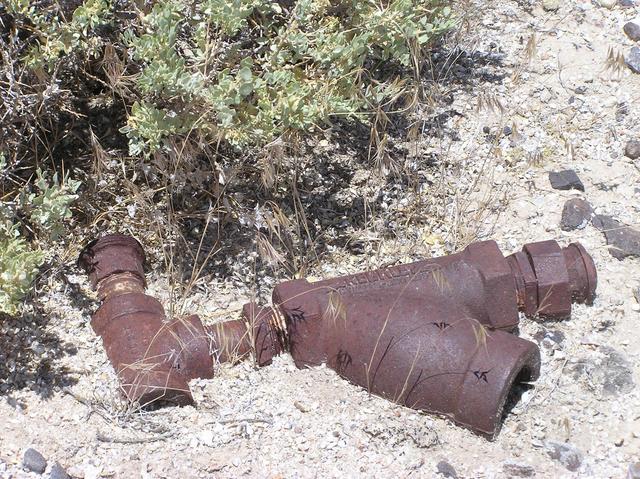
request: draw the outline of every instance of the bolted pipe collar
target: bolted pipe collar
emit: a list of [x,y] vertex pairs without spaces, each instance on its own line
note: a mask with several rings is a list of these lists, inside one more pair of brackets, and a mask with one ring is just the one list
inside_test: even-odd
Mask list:
[[572,302],[592,304],[597,284],[597,275],[593,260],[580,243],[573,243],[562,249],[555,240],[539,242],[526,244],[522,249],[506,258],[514,276],[518,306],[528,317],[537,315],[550,319],[562,319],[570,316]]

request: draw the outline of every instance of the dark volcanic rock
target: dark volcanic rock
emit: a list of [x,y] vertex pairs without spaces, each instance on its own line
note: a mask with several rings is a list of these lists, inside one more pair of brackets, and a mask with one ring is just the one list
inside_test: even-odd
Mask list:
[[604,233],[609,249],[610,254],[616,258],[621,260],[629,256],[640,256],[640,231],[634,229],[622,224],[611,217],[603,215],[598,215],[593,217],[592,221],[594,226]]
[[640,141],[636,140],[632,140],[627,143],[627,144],[625,148],[625,156],[635,160],[636,159],[640,158]]
[[634,389],[635,385],[633,377],[632,365],[624,355],[612,348],[605,347],[601,349],[605,354],[605,358],[602,363],[602,369],[607,373],[603,378],[603,392],[608,395],[613,396],[630,392]]
[[545,444],[548,455],[553,459],[559,462],[567,469],[571,471],[575,471],[578,470],[582,463],[583,457],[583,453],[570,443],[565,443],[554,441],[546,441]]
[[593,211],[591,205],[585,200],[578,198],[572,198],[566,202],[563,208],[562,216],[560,226],[562,230],[567,231],[578,229],[583,229],[590,222]]
[[632,47],[630,51],[625,60],[628,67],[635,73],[640,73],[640,47]]
[[36,450],[31,448],[30,448],[25,451],[23,459],[23,466],[27,469],[34,472],[41,474],[46,470],[47,462],[43,455]]
[[445,461],[440,461],[437,465],[437,470],[438,474],[444,477],[449,478],[456,479],[458,478],[457,473],[452,465]]
[[71,478],[64,468],[57,463],[55,463],[50,472],[49,479],[71,479]]
[[636,41],[640,41],[640,24],[632,21],[625,24],[623,28],[625,33],[631,40]]
[[549,180],[553,188],[559,190],[565,190],[576,189],[584,192],[584,186],[583,184],[574,170],[564,170],[557,172],[549,172]]

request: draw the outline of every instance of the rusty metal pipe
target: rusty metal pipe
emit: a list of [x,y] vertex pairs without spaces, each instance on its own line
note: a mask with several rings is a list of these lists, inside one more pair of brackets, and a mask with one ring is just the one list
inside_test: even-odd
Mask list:
[[446,415],[458,423],[491,436],[496,433],[510,389],[516,382],[535,380],[539,373],[539,350],[535,344],[507,333],[518,325],[518,309],[528,314],[559,318],[569,315],[572,301],[592,302],[597,280],[592,259],[578,243],[563,249],[553,242],[527,244],[522,251],[505,258],[493,241],[475,243],[455,255],[312,283],[305,280],[287,281],[273,289],[273,308],[246,304],[241,319],[204,327],[197,316],[168,321],[160,302],[144,294],[144,254],[138,242],[130,238],[118,235],[105,237],[85,248],[79,260],[103,302],[92,318],[93,329],[102,337],[107,353],[120,378],[126,397],[142,402],[163,399],[180,404],[192,401],[187,382],[196,377],[212,377],[213,357],[220,362],[240,360],[252,353],[259,365],[267,365],[275,355],[288,350],[299,368],[325,363],[346,379],[372,393],[410,407]]
[[254,339],[264,336],[265,327],[257,324],[255,329],[249,328],[241,321],[231,321],[206,328],[196,315],[168,320],[162,305],[157,299],[145,294],[144,264],[145,256],[141,245],[133,238],[121,235],[109,235],[91,243],[81,253],[78,263],[87,273],[91,283],[102,303],[93,316],[91,322],[92,328],[102,339],[107,355],[119,378],[122,390],[127,399],[145,405],[159,400],[180,405],[189,404],[192,400],[188,383],[193,378],[212,378],[214,360],[227,361],[243,359],[254,347]]

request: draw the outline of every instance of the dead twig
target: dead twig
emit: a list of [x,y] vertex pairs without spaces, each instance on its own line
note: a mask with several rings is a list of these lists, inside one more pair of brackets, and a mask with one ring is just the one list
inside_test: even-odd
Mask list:
[[167,433],[159,436],[153,436],[141,438],[121,438],[113,437],[109,436],[102,432],[98,431],[96,435],[96,439],[101,442],[111,443],[126,444],[134,444],[149,443],[154,442],[163,441],[170,438],[175,434],[171,433]]

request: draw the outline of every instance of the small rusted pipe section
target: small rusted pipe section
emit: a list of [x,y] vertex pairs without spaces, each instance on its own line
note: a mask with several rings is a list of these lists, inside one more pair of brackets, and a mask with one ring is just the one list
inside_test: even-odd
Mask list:
[[[578,243],[562,249],[554,241],[526,245],[521,253],[505,258],[494,241],[471,244],[462,252],[448,256],[314,283],[302,279],[277,285],[273,294],[273,308],[270,313],[260,310],[260,314],[271,314],[269,321],[287,341],[286,346],[299,368],[325,363],[343,377],[375,394],[406,406],[447,416],[457,423],[490,436],[497,432],[510,391],[517,382],[534,380],[539,376],[540,358],[538,346],[507,332],[518,325],[518,310],[554,318],[565,317],[570,311],[571,301],[592,302],[596,283],[595,269],[589,256]],[[250,309],[246,308],[245,313],[251,323]]]
[[[133,238],[121,235],[109,235],[89,244],[80,255],[79,264],[87,273],[91,283],[102,303],[92,317],[91,324],[94,330],[102,339],[108,357],[117,372],[124,395],[130,400],[145,405],[159,400],[181,405],[192,403],[188,382],[195,378],[212,378],[214,358],[221,361],[241,360],[253,350],[254,339],[263,340],[265,332],[264,324],[249,329],[242,321],[232,321],[205,328],[196,315],[169,320],[163,307],[157,299],[145,294],[144,262],[145,256],[141,245]],[[263,362],[271,360],[263,354],[261,358]]]
[[592,259],[581,244],[573,243],[563,249],[554,241],[545,241],[525,245],[522,250],[507,257],[507,261],[512,270],[516,283],[518,307],[528,316],[538,316],[549,319],[563,319],[570,316],[572,302],[593,304],[597,282],[597,273]]

